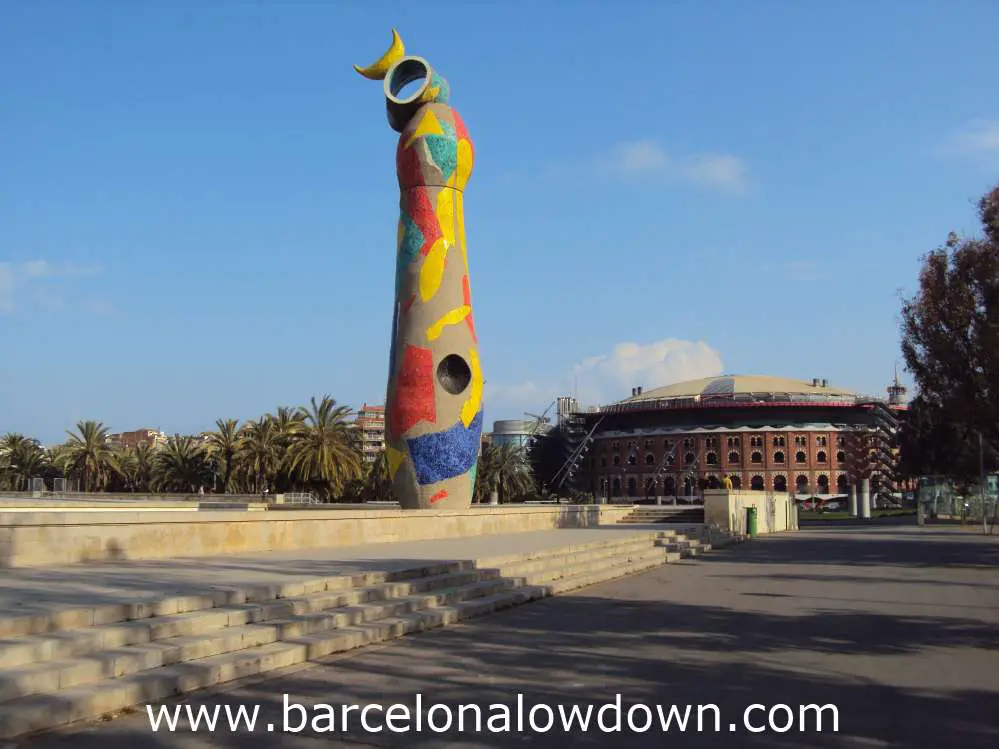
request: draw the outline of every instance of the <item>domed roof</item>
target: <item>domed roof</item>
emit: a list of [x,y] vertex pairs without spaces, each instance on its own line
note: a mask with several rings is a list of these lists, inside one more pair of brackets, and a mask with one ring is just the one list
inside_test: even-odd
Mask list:
[[629,404],[651,401],[692,399],[697,401],[718,400],[772,401],[854,401],[857,397],[856,393],[830,386],[826,380],[815,379],[810,381],[796,380],[768,375],[724,375],[677,383],[641,392],[618,403]]

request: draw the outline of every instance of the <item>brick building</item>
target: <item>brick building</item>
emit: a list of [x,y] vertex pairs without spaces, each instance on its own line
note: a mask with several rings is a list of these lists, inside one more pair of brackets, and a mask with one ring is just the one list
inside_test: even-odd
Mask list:
[[124,449],[134,449],[140,444],[145,444],[152,448],[164,444],[167,440],[167,435],[158,429],[151,429],[147,428],[131,431],[111,434],[107,436],[107,442],[112,446]]
[[385,406],[374,406],[365,404],[358,410],[354,425],[356,429],[362,456],[364,462],[374,462],[385,449]]
[[889,399],[862,396],[830,386],[825,380],[800,381],[768,376],[724,376],[680,383],[648,391],[636,387],[629,399],[584,414],[593,441],[583,460],[587,485],[580,488],[606,498],[637,499],[652,497],[695,497],[706,488],[718,488],[727,476],[736,488],[823,495],[845,494],[851,484],[870,478],[873,492],[895,492],[894,437],[904,407],[897,396]]

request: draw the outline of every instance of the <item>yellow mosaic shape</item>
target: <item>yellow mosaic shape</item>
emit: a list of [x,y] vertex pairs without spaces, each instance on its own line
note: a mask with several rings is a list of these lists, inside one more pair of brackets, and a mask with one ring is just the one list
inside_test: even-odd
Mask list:
[[473,161],[474,159],[472,147],[469,141],[463,138],[457,143],[457,161],[456,172],[457,176],[456,185],[457,189],[464,190],[470,178],[473,167]]
[[[417,126],[412,132],[406,142],[404,147],[408,149],[418,138],[430,135],[439,135],[443,136],[444,132],[437,118],[431,109],[427,108]],[[459,164],[460,162],[460,143],[459,145]]]
[[447,240],[442,237],[436,241],[427,255],[421,267],[419,278],[419,287],[421,299],[424,303],[428,301],[436,294],[440,287],[443,279],[446,257],[449,247]]
[[390,478],[394,480],[396,473],[405,460],[406,456],[404,452],[395,449],[387,445],[386,448]]
[[469,305],[465,305],[453,309],[444,314],[440,319],[427,328],[427,334],[428,341],[433,341],[440,337],[445,327],[457,324],[465,320],[471,313],[471,309]]
[[461,418],[464,425],[467,429],[479,411],[482,400],[484,382],[479,358],[476,349],[469,349],[469,364],[472,375],[469,394],[461,409]]

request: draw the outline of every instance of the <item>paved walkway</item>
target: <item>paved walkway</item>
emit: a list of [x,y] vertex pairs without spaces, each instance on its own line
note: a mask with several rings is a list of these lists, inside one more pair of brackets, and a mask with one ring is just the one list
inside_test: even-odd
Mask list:
[[178,559],[99,562],[61,567],[0,570],[0,617],[29,613],[40,610],[151,600],[174,595],[193,594],[213,588],[277,584],[362,571],[406,568],[433,561],[475,560],[511,553],[521,553],[633,535],[651,530],[663,530],[664,526],[624,526],[616,525],[584,529],[569,529],[438,540],[370,544],[336,548],[259,553],[235,556],[197,557]]
[[[362,650],[255,682],[236,684],[188,698],[189,706],[261,706],[258,733],[232,732],[223,724],[213,733],[151,733],[144,711],[96,727],[29,740],[23,749],[212,749],[364,747],[601,747],[810,747],[863,749],[974,748],[999,745],[999,535],[990,539],[958,530],[899,527],[816,531],[763,539],[449,628],[407,637],[384,647]],[[621,733],[579,733],[512,731],[505,734],[363,733],[355,710],[351,734],[281,733],[283,695],[315,712],[315,704],[413,704],[419,692],[425,704],[477,704],[488,718],[491,703],[515,707],[518,693],[527,705],[605,704],[621,693],[626,712],[629,705],[716,704],[722,717],[722,732],[631,732],[625,719]],[[815,731],[753,734],[742,728],[743,710],[751,704],[835,704],[839,712],[839,733]],[[706,712],[705,728],[714,729],[713,713]],[[766,717],[758,711],[750,716],[757,724]],[[279,732],[265,731],[271,721]]]

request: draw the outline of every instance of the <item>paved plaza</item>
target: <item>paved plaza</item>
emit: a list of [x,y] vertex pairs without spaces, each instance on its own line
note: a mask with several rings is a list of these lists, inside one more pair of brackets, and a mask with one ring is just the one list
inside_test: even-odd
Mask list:
[[[762,539],[441,630],[437,630],[273,675],[190,696],[180,705],[260,705],[257,732],[230,732],[223,716],[215,732],[151,732],[144,709],[105,723],[24,740],[25,749],[166,749],[194,747],[419,747],[620,746],[873,747],[994,747],[999,745],[999,538],[951,527],[878,526],[869,528],[816,529]],[[418,692],[424,704],[478,704],[487,718],[493,702],[515,707],[518,693],[527,705],[603,705],[621,693],[625,713],[631,705],[718,705],[723,733],[714,733],[714,713],[706,712],[705,732],[695,733],[696,713],[686,733],[661,734],[657,717],[648,732],[605,733],[596,728],[569,737],[557,727],[550,732],[468,733],[365,733],[355,712],[351,734],[281,733],[283,696],[313,710],[314,704],[413,704]],[[741,727],[745,708],[752,703],[837,705],[840,732],[823,731],[754,734]],[[750,723],[765,723],[765,713],[757,712]]]

